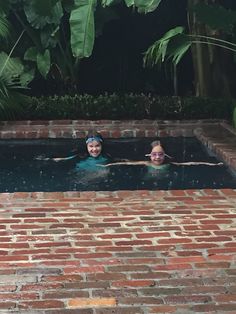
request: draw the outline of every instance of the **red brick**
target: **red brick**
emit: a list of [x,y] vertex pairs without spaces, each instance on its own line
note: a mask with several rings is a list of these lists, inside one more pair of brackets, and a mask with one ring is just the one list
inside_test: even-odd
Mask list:
[[171,296],[167,296],[163,298],[165,303],[170,304],[180,304],[197,303],[206,303],[212,301],[211,297],[209,296],[196,295],[190,294],[192,295],[185,295]]
[[42,277],[41,281],[50,282],[77,282],[82,280],[84,278],[80,275],[60,275],[58,276],[42,276]]
[[7,302],[9,301],[4,302],[0,301],[0,309],[2,310],[6,310],[4,309],[8,310],[12,310],[12,311],[16,308],[16,304],[12,302]]
[[165,313],[175,313],[177,309],[177,307],[175,306],[165,305],[161,305],[159,306],[151,307],[149,311],[150,314]]
[[225,294],[223,295],[218,295],[214,296],[214,300],[218,303],[218,302],[223,303],[231,303],[231,302],[235,303],[236,306],[236,294]]
[[213,263],[196,263],[195,266],[197,268],[218,268],[222,269],[231,267],[230,266],[230,263],[224,262],[213,262],[215,263],[211,262]]
[[217,237],[205,237],[207,238],[203,237],[198,238],[194,239],[198,242],[221,242],[232,241],[232,238],[224,236],[219,237],[221,236]]
[[206,259],[204,257],[200,256],[195,256],[193,257],[183,257],[169,258],[168,260],[168,264],[181,264],[196,263],[205,262]]
[[135,246],[144,245],[148,245],[152,244],[152,242],[148,240],[134,240],[132,241],[117,241],[116,240],[115,245],[121,246],[119,245],[124,246]]
[[124,298],[120,298],[119,297],[118,302],[119,306],[121,304],[127,305],[132,304],[136,305],[135,304],[149,305],[154,304],[163,304],[163,300],[161,298],[155,297],[128,297]]
[[218,305],[214,304],[202,304],[200,305],[195,305],[191,307],[191,310],[195,312],[204,313],[224,313],[224,312],[229,313],[229,311],[233,311],[232,312],[231,314],[234,314],[236,310],[236,304],[222,304]]
[[56,300],[44,300],[42,301],[34,301],[20,302],[19,304],[19,308],[26,309],[48,309],[59,308],[57,309],[63,308],[65,307],[64,302]]
[[100,272],[104,272],[104,267],[102,266],[90,266],[88,267],[75,267],[77,268],[72,267],[68,268],[68,267],[64,269],[64,273],[66,274],[73,273],[89,273]]
[[147,287],[154,286],[155,284],[155,282],[151,280],[127,280],[125,281],[114,281],[111,285],[115,287]]
[[170,265],[159,265],[152,268],[155,270],[159,270],[159,271],[163,270],[167,271],[168,270],[186,269],[192,269],[192,265],[190,264],[172,264]]
[[146,233],[136,234],[136,237],[141,239],[144,238],[150,238],[159,237],[157,238],[162,237],[170,237],[170,233],[168,232],[149,232],[151,233]]
[[173,244],[171,245],[176,244],[187,243],[192,242],[192,240],[188,238],[173,238],[169,239],[162,239],[158,240],[158,243],[163,244]]

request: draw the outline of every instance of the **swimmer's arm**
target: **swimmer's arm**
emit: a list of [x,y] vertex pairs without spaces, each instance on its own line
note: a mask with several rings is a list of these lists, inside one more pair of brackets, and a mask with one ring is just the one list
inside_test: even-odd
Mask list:
[[79,155],[76,155],[78,154],[66,157],[61,157],[57,158],[59,157],[53,158],[50,159],[57,162],[59,161],[62,161],[69,160],[73,159]]
[[125,161],[121,162],[109,163],[105,165],[102,166],[107,167],[111,166],[126,165],[147,165],[147,162],[145,161]]
[[200,165],[215,166],[222,166],[225,165],[221,162],[217,163],[201,162],[185,162],[179,163],[175,162],[171,162],[171,164],[178,165],[187,165],[185,166],[192,165]]
[[41,155],[36,157],[35,159],[38,160],[49,161],[51,160],[57,162],[61,161],[70,160],[78,156],[78,154],[77,154],[75,155],[74,155],[66,157],[57,157],[53,158],[45,157]]

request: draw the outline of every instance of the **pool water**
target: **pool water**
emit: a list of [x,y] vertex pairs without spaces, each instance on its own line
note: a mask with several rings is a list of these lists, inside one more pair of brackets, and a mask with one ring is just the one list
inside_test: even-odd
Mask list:
[[[236,188],[236,178],[226,166],[218,166],[214,167],[198,165],[199,166],[177,166],[171,165],[166,169],[160,170],[142,166],[129,166],[125,165],[102,168],[97,171],[92,171],[80,170],[76,166],[75,161],[71,160],[58,162],[38,160],[38,156],[53,157],[62,157],[67,156],[77,148],[83,153],[86,150],[84,140],[60,139],[49,139],[45,140],[4,140],[0,141],[1,154],[0,159],[0,192],[49,191],[96,191],[101,190],[105,191],[124,190],[157,190],[180,189],[226,188]],[[163,138],[161,141],[165,148],[167,154],[173,157],[173,162],[194,161],[219,162],[216,157],[206,150],[204,146],[195,138],[190,138],[176,137],[174,138]],[[147,138],[130,138],[126,139],[107,139],[103,149],[116,159],[120,159],[124,158],[132,160],[149,160],[145,155],[150,152],[150,143],[155,139]]]

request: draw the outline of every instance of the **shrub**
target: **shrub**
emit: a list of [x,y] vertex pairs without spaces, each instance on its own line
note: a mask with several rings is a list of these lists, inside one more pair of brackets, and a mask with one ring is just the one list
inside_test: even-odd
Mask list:
[[231,121],[234,107],[233,100],[205,98],[197,97],[162,97],[154,95],[134,94],[132,93],[119,95],[120,94],[106,94],[95,96],[84,94],[86,95],[65,96],[43,97],[38,98],[32,97],[29,102],[23,106],[23,112],[16,117],[17,120],[27,119],[32,120],[41,119],[45,120],[60,119],[85,119],[90,120],[109,119],[113,120],[136,119],[201,119],[227,119]]

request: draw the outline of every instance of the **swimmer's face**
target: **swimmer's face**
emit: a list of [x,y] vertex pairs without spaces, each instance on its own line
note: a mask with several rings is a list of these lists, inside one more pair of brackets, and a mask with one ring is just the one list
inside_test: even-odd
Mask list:
[[152,149],[150,158],[153,164],[158,165],[159,165],[163,164],[165,157],[165,153],[163,148],[159,145],[156,146],[152,148]]
[[87,145],[87,150],[90,156],[95,158],[99,156],[100,155],[102,150],[102,146],[101,143],[95,140],[90,142]]

